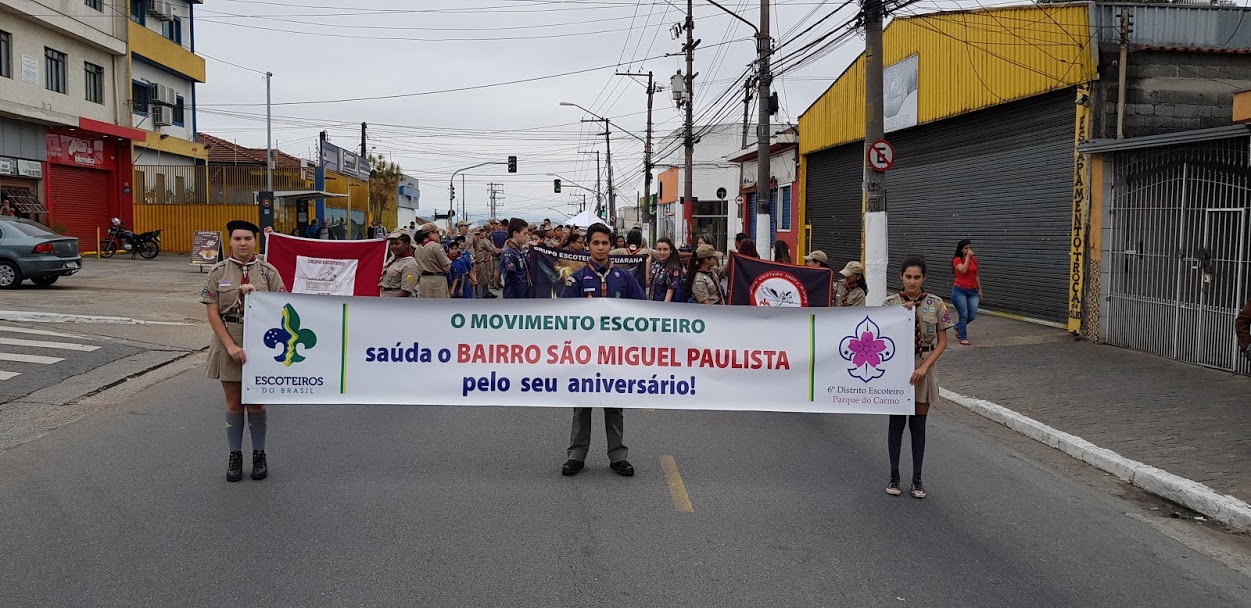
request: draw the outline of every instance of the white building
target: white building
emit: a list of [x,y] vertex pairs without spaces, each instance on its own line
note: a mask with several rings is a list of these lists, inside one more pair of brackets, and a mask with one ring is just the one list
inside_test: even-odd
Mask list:
[[[195,84],[205,82],[205,62],[195,51],[194,9],[203,0],[131,0],[128,4],[129,26],[128,30],[130,62],[130,99],[133,127],[147,132],[146,139],[135,144],[135,165],[140,166],[160,166],[205,164],[208,153],[196,141]],[[178,171],[144,170],[146,182],[155,182],[158,173],[174,173]]]
[[[657,214],[657,235],[673,237],[680,244],[688,241],[693,242],[698,235],[708,235],[719,250],[724,252],[741,225],[735,221],[740,214],[735,199],[739,190],[739,165],[727,159],[743,148],[743,123],[728,123],[715,125],[697,126],[693,162],[693,202],[682,201],[685,180],[683,136],[685,130],[679,129],[657,143],[657,150],[670,152],[653,163],[658,171]],[[754,133],[754,125],[748,125],[749,133]]]

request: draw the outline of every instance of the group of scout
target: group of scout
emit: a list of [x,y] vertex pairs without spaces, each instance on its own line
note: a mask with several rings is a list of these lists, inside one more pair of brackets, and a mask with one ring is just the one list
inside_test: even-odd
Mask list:
[[390,256],[378,284],[381,297],[450,298],[448,276],[453,264],[439,239],[439,228],[431,222],[418,227],[416,233],[417,243],[413,244],[413,238],[406,229],[398,229],[390,233],[387,237]]

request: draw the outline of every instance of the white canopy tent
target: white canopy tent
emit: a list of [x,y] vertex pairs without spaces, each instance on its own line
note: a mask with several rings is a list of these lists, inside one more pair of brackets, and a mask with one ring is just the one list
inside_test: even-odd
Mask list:
[[565,225],[575,226],[584,229],[596,223],[604,223],[604,220],[594,213],[593,209],[588,209],[562,223]]

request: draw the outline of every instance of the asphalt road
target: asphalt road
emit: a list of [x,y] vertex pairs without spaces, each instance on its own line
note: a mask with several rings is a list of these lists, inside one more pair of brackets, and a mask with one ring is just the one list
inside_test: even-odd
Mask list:
[[71,377],[82,374],[110,362],[144,351],[141,345],[71,330],[55,329],[36,324],[0,323],[0,373],[0,388],[0,404],[22,397]]
[[[282,407],[270,411],[270,479],[226,484],[222,410],[217,387],[196,369],[149,389],[131,400],[0,455],[0,603],[6,606],[772,606],[1179,606],[1251,606],[1251,577],[1189,547],[1213,546],[1246,558],[1248,541],[1162,516],[1138,493],[1079,463],[948,405],[931,416],[926,500],[886,496],[885,419],[863,416],[627,411],[627,437],[638,476],[622,479],[607,468],[599,412],[587,471],[571,479],[559,476],[571,413],[566,409],[347,407]],[[692,505],[692,512],[678,512],[660,460],[673,456]]]

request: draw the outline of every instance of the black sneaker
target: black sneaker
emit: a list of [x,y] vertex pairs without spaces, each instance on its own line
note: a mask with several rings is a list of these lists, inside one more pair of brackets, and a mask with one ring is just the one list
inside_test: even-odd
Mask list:
[[253,461],[251,475],[251,479],[256,480],[264,480],[267,476],[267,463],[265,451],[259,451],[253,450]]
[[894,496],[899,496],[903,493],[900,488],[900,479],[897,477],[892,477],[889,482],[885,490],[887,494]]
[[229,455],[228,469],[226,475],[227,482],[237,482],[241,480],[243,475],[242,470],[242,451],[232,451]]
[[635,470],[633,466],[626,460],[621,460],[611,464],[610,467],[621,476],[630,477],[634,476]]
[[562,465],[561,472],[563,476],[572,476],[577,474],[584,466],[584,461],[572,460],[572,459],[567,461]]
[[910,493],[913,498],[920,499],[926,498],[927,494],[920,479],[915,479],[912,483],[912,487]]

